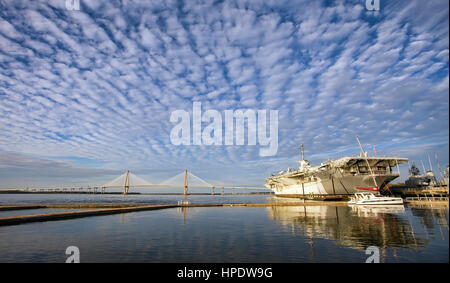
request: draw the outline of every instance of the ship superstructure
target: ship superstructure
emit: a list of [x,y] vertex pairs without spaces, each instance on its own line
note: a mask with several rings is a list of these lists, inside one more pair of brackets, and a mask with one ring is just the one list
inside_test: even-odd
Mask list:
[[405,185],[410,188],[417,188],[424,187],[422,188],[431,187],[429,186],[434,187],[438,186],[438,182],[433,171],[431,170],[425,170],[425,168],[424,167],[425,174],[420,174],[420,170],[416,167],[414,163],[413,163],[411,167],[409,168],[409,172],[410,174],[408,178],[405,182]]

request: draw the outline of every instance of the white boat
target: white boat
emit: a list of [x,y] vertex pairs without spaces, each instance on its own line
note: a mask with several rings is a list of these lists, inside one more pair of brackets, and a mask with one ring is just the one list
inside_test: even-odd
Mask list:
[[378,194],[376,195],[370,192],[358,192],[354,194],[354,197],[351,197],[348,203],[348,204],[363,205],[403,205],[403,199],[399,197],[393,197],[383,196]]

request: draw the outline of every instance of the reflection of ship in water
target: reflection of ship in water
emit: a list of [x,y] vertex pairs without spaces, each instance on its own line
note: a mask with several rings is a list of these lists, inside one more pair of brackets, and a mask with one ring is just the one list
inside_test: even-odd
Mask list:
[[[267,208],[269,217],[279,222],[286,228],[290,229],[293,233],[303,235],[311,240],[315,238],[331,239],[335,241],[340,245],[360,250],[364,250],[370,246],[376,246],[382,248],[396,247],[409,248],[424,247],[428,241],[420,238],[416,238],[414,230],[409,221],[400,215],[404,213],[402,207],[356,207],[323,205],[306,205],[304,206],[273,206]],[[282,200],[275,198],[275,202],[285,202],[288,200]]]
[[402,213],[406,210],[405,209],[404,205],[396,205],[376,206],[377,207],[371,206],[367,206],[361,205],[363,206],[352,206],[352,211],[353,211],[359,215],[357,216],[364,217],[380,216],[384,213],[391,213],[395,214]]
[[416,209],[412,210],[412,214],[416,217],[420,219],[420,222],[425,229],[426,235],[433,233],[437,224],[442,234],[442,227],[448,231],[449,231],[448,219],[449,217],[449,210],[444,208],[435,208],[431,208],[423,209]]

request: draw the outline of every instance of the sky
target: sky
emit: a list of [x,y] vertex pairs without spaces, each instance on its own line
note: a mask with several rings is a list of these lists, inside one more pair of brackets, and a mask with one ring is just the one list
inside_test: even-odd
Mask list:
[[[325,160],[359,153],[356,135],[371,155],[375,145],[376,154],[406,157],[421,167],[422,160],[429,169],[428,154],[438,177],[437,155],[441,169],[448,164],[449,130],[449,5],[447,0],[381,0],[379,12],[366,9],[365,0],[339,1],[258,1],[254,0],[206,1],[80,0],[80,10],[67,10],[65,0],[0,0],[0,187],[103,184],[128,170],[150,182],[160,182],[186,169],[210,183],[260,185],[273,172],[295,166],[300,157],[300,143],[305,145],[305,156],[314,166]],[[245,109],[278,110],[278,150],[274,156],[259,156],[259,145],[173,145],[169,135],[175,124],[170,121],[171,112],[178,110],[192,112],[193,102],[201,102],[202,109],[219,111]],[[405,179],[408,167],[404,164],[400,180]]]

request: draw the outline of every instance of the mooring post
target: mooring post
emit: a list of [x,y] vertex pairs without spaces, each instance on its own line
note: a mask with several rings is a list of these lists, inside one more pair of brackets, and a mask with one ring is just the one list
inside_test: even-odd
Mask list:
[[185,170],[184,185],[184,195],[186,198],[188,191],[188,178],[187,169]]

